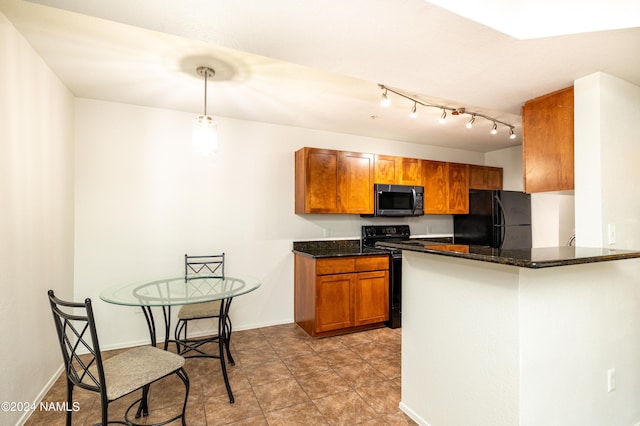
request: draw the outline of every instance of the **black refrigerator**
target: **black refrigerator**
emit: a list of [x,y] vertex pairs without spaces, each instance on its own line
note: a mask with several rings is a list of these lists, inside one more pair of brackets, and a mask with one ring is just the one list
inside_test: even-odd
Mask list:
[[454,215],[454,243],[459,244],[489,246],[494,248],[513,249],[531,248],[532,244],[531,229],[531,198],[530,194],[514,191],[469,190],[469,215]]

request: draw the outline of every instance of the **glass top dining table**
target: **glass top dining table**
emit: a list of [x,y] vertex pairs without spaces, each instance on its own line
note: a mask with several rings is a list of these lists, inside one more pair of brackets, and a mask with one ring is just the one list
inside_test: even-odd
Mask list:
[[[196,351],[195,357],[202,357],[219,358],[225,384],[229,397],[230,403],[234,403],[234,399],[227,373],[224,353],[226,352],[229,363],[235,364],[229,348],[229,341],[231,337],[231,326],[227,319],[230,305],[232,300],[237,297],[252,292],[261,286],[260,280],[252,277],[233,275],[225,275],[225,277],[195,276],[187,278],[183,276],[156,280],[144,283],[135,283],[110,287],[101,292],[100,299],[109,303],[120,305],[140,307],[144,314],[150,334],[151,346],[157,346],[156,324],[152,308],[159,308],[163,311],[164,327],[164,349],[167,350],[169,342],[175,342],[187,347],[189,351]],[[198,343],[188,339],[170,338],[171,320],[171,308],[175,306],[216,301],[221,301],[219,310],[217,336],[212,338],[218,342],[218,354],[211,354],[201,350]]]
[[259,280],[253,277],[233,275],[222,278],[218,277],[196,276],[185,280],[185,276],[157,280],[144,283],[135,283],[110,287],[101,292],[100,299],[106,302],[120,305],[133,306],[174,306],[228,299],[243,295],[259,288],[261,284]]

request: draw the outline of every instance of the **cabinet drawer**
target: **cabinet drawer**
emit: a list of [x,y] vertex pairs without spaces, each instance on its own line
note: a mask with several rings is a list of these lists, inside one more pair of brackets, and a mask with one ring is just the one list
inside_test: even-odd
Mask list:
[[355,271],[358,272],[370,271],[389,270],[388,256],[364,256],[356,259],[355,264]]
[[316,260],[316,275],[326,275],[346,273],[372,271],[385,270],[389,270],[388,257],[386,256],[360,256],[356,257],[323,258]]
[[318,259],[316,262],[316,275],[324,275],[346,273],[350,273],[355,271],[355,266],[356,262],[354,257],[348,257],[344,258],[328,258]]

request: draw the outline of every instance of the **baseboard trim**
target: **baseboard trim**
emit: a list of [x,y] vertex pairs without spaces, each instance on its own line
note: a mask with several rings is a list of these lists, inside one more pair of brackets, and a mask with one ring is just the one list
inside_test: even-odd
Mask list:
[[[61,364],[60,366],[49,380],[44,387],[36,397],[34,401],[32,406],[38,407],[43,399],[58,379],[64,370],[64,364]],[[32,414],[33,414],[34,410],[26,410],[23,414],[18,420],[15,426],[23,426]],[[58,401],[61,402],[67,402],[65,401]]]
[[414,421],[421,426],[431,426],[427,421],[422,418],[414,411],[401,401],[399,405],[400,410],[402,411]]
[[[121,349],[145,345],[148,345],[150,342],[148,338],[145,339],[130,341],[116,343],[109,345],[101,345],[101,350],[104,351]],[[287,324],[292,324],[293,320],[289,319],[287,320],[282,320],[263,323],[247,324],[237,327],[234,326],[233,331],[241,331]],[[217,333],[217,330],[212,328],[205,330],[200,330],[196,332],[190,332],[189,335],[193,337],[198,337],[209,336]],[[160,342],[165,341],[159,335],[158,340]]]

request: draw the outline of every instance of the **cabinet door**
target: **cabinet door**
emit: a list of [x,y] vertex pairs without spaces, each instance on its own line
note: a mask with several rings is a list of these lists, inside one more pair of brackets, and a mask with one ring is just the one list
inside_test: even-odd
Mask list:
[[503,173],[503,169],[498,167],[475,165],[469,165],[469,189],[492,190],[498,190],[502,189]]
[[523,148],[524,188],[526,193],[566,190],[574,190],[574,97],[573,86],[529,101],[524,104],[522,112],[523,126]]
[[495,190],[499,190],[503,189],[503,169],[498,167],[485,167],[485,174],[486,172],[485,179],[486,189]]
[[338,192],[338,151],[310,148],[304,148],[296,152],[296,168],[295,213],[339,213]]
[[380,155],[375,155],[375,165],[374,182],[384,184],[395,184],[397,183],[396,179],[398,174],[396,168],[396,157],[392,156]]
[[333,275],[318,276],[316,283],[316,321],[315,332],[322,332],[340,329],[349,327],[353,325],[352,308],[352,290],[356,275],[354,274],[337,274]]
[[368,154],[348,152],[339,152],[338,157],[338,197],[341,213],[362,214],[372,214],[374,210],[373,204],[374,167],[373,154]]
[[446,214],[448,197],[448,180],[447,163],[443,162],[427,160],[422,160],[422,183],[424,187],[424,210],[426,214]]
[[375,155],[375,183],[390,184],[413,185],[422,185],[422,179],[421,168],[422,160],[413,158],[409,158],[380,155]]
[[407,185],[422,185],[422,180],[421,167],[422,161],[418,159],[410,158],[399,158],[400,184]]
[[389,296],[388,271],[375,271],[373,272],[364,272],[357,274],[354,290],[355,294],[354,301],[354,325],[362,325],[382,322],[388,320],[389,316]]
[[448,179],[449,183],[448,206],[447,213],[454,214],[468,214],[469,210],[469,183],[468,164],[448,163]]
[[469,187],[473,189],[485,189],[486,181],[486,169],[484,166],[476,165],[469,165]]

